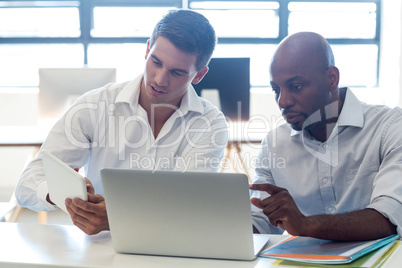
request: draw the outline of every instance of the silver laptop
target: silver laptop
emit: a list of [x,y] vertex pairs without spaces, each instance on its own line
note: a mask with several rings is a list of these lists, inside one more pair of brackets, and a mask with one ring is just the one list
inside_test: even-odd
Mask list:
[[255,258],[269,240],[268,236],[253,236],[247,176],[243,174],[187,172],[131,170],[121,169],[102,169],[101,174],[113,246],[116,252],[126,253],[207,258],[250,260]]

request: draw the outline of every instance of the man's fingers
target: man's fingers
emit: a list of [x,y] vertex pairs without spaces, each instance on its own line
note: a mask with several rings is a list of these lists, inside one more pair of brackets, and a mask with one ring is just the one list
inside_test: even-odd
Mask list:
[[67,199],[69,200],[66,200],[66,205],[69,204],[69,206],[67,206],[67,209],[71,217],[71,219],[74,225],[76,226],[84,232],[89,235],[94,234],[92,226],[88,219],[82,216],[78,213],[77,212],[77,211],[81,210],[72,204],[72,200],[71,199]]
[[93,195],[89,194],[87,194],[88,198],[88,202],[84,201],[83,200],[78,198],[74,198],[72,202],[73,204],[77,209],[75,210],[77,214],[78,213],[84,215],[82,216],[87,216],[88,213],[97,213],[98,211],[97,202],[91,202],[91,198],[93,198]]
[[254,198],[254,197],[250,199],[250,202],[255,206],[258,208],[263,209],[263,205],[262,204],[261,199],[258,198]]
[[73,201],[70,199],[66,199],[66,203],[65,201],[66,207],[73,221],[74,222],[78,221],[81,222],[84,220],[79,220],[79,218],[85,219],[80,215],[84,213],[83,212],[82,209],[74,205]]
[[99,203],[103,201],[104,201],[104,199],[101,195],[97,194],[96,195],[92,194],[87,194],[88,198],[88,202],[95,203]]
[[76,198],[72,200],[69,198],[66,199],[65,203],[72,220],[74,224],[87,234],[91,235],[99,232],[103,230],[109,230],[109,227],[107,219],[106,210],[104,202],[104,198],[100,195],[92,195],[88,193],[89,202]]
[[250,200],[251,203],[258,208],[263,209],[264,213],[265,214],[267,215],[271,223],[274,227],[276,227],[280,224],[282,224],[283,223],[279,220],[272,220],[269,213],[266,208],[265,209],[262,203],[261,199],[252,197]]
[[93,186],[90,180],[86,178],[85,177],[86,183],[87,192],[91,194],[94,194],[95,191]]
[[[83,215],[86,213],[88,213],[86,207],[85,209],[86,202],[78,198],[74,198],[74,199],[67,198],[65,201],[65,204],[68,210],[73,212],[74,214],[79,215]],[[71,216],[71,213],[70,214]]]
[[281,227],[282,229],[283,223],[283,222],[287,220],[287,218],[282,216],[284,215],[278,210],[271,211],[264,209],[264,214],[266,214],[271,224],[275,227]]
[[249,186],[250,190],[265,191],[269,194],[272,195],[284,190],[285,189],[274,185],[265,183],[266,184],[250,184]]

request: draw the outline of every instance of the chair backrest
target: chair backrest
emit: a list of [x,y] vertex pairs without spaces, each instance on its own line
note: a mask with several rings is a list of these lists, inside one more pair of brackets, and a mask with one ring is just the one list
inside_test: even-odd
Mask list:
[[39,71],[39,97],[38,101],[39,105],[39,120],[44,119],[54,119],[60,117],[65,110],[81,95],[90,90],[98,88],[108,83],[112,83],[116,81],[116,69],[112,68],[41,68]]

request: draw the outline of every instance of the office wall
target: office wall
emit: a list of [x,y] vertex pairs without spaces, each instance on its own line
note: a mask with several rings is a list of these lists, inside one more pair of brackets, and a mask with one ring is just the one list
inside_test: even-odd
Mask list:
[[379,88],[377,92],[377,99],[384,99],[384,103],[392,107],[398,105],[402,107],[402,57],[401,59],[402,51],[401,42],[402,34],[402,1],[388,0],[383,0],[382,11],[381,49],[380,52]]
[[399,94],[399,106],[402,107],[402,3],[398,1],[399,5],[400,3],[399,12],[399,20],[396,21],[397,25],[397,27],[399,27],[399,69],[398,68],[399,74],[399,89],[400,87]]
[[[8,89],[0,89],[0,126],[27,125],[35,125],[37,122],[37,96],[38,90],[34,88],[24,89],[19,89],[12,88]],[[18,178],[26,163],[31,156],[34,149],[33,147],[1,147],[0,150],[0,202],[7,201],[10,199],[17,182]],[[26,135],[30,135],[30,133],[26,133]]]

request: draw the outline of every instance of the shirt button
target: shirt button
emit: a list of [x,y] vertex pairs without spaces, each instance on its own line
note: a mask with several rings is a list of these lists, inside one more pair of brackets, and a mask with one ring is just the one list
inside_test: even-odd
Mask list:
[[329,149],[328,148],[328,145],[326,144],[325,144],[321,147],[325,150]]
[[331,207],[330,206],[327,210],[330,214],[334,214],[335,212],[335,208]]
[[326,184],[328,182],[328,178],[326,177],[325,176],[322,180],[323,184]]

